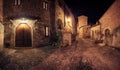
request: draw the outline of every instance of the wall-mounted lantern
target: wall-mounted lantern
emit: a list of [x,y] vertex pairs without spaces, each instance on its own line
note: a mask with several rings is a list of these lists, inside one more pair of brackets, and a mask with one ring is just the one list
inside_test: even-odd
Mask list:
[[26,18],[22,18],[18,21],[20,21],[20,23],[28,23],[28,20]]
[[71,32],[72,30],[72,24],[71,17],[66,17],[66,26],[65,27],[67,32]]

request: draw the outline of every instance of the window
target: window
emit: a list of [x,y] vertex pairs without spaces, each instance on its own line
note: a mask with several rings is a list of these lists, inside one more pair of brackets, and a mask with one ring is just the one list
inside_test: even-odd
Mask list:
[[20,5],[21,1],[22,0],[15,0],[15,5]]
[[46,25],[45,27],[45,35],[46,37],[49,36],[49,29]]
[[45,9],[45,2],[43,2],[43,9]]
[[21,1],[22,0],[18,0],[18,5],[20,5]]
[[46,11],[48,7],[48,3],[47,2],[43,2],[43,9],[46,9]]

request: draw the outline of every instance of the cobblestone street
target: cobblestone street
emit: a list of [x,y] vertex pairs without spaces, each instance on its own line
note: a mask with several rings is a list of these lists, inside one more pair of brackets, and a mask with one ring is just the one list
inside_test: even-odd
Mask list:
[[59,48],[46,47],[36,48],[12,49],[7,49],[7,48],[0,52],[4,52],[5,53],[4,56],[1,53],[0,55],[2,58],[0,60],[0,64],[3,68],[1,69],[12,70],[10,69],[15,70],[34,70],[120,70],[120,66],[119,68],[120,62],[120,51],[108,46],[98,46],[98,45],[94,43],[94,41],[87,39],[82,39],[80,40],[72,45],[73,46],[70,46]]
[[8,48],[4,48],[3,50],[0,50],[0,70],[29,70],[30,67],[38,65],[40,63],[51,54],[58,48],[53,48],[50,46],[44,46],[46,47],[34,48],[18,48],[20,49],[16,48],[12,49]]
[[30,69],[33,70],[120,70],[120,66],[119,68],[120,62],[120,51],[118,51],[115,49],[107,46],[101,47],[93,43],[92,41],[88,40],[79,40],[77,44],[72,46],[68,46],[67,48],[63,48],[59,49],[54,53],[51,55],[41,63],[38,65]]

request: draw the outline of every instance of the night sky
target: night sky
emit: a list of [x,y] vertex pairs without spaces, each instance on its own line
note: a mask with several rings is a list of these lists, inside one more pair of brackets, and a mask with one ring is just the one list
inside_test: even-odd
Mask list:
[[73,13],[75,17],[76,18],[81,15],[85,15],[88,16],[88,20],[89,24],[95,24],[96,21],[99,20],[99,19],[105,12],[112,4],[114,1],[115,0],[65,0],[66,3],[69,7]]

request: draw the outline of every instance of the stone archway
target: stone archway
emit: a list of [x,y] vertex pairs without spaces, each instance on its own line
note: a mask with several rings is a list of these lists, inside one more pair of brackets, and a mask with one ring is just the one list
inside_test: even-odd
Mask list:
[[32,45],[31,31],[31,29],[29,25],[24,23],[19,24],[16,28],[15,35],[16,33],[15,38],[15,47],[31,47]]

